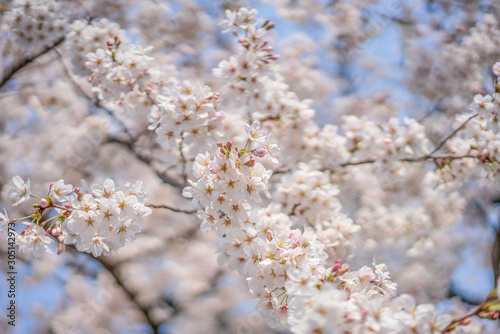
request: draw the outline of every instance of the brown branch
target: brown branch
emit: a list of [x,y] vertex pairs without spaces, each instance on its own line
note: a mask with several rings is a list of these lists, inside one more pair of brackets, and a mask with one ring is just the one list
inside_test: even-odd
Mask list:
[[182,188],[184,187],[183,183],[176,179],[170,176],[165,172],[161,172],[157,170],[152,166],[153,158],[145,155],[141,154],[134,149],[132,142],[126,142],[115,138],[111,138],[102,144],[109,143],[116,143],[121,145],[128,149],[137,159],[143,162],[152,168],[160,179],[165,183],[170,185],[176,188]]
[[446,328],[441,331],[442,334],[448,333],[452,331],[464,321],[473,316],[474,316],[478,315],[482,308],[481,307],[483,306],[481,306],[474,311],[466,315],[456,319],[452,320],[452,321]]
[[[420,157],[412,158],[401,158],[394,161],[400,162],[414,162],[433,161],[435,162],[441,160],[457,160],[461,159],[470,158],[480,159],[482,156],[471,154],[458,156],[450,155],[442,155],[430,156],[428,155]],[[383,160],[371,159],[367,160],[363,160],[355,162],[348,162],[340,164],[341,167],[354,166],[366,164],[370,164],[381,161]]]
[[[449,135],[442,139],[430,153],[424,156],[413,158],[402,158],[395,160],[402,162],[420,162],[428,160],[434,161],[443,160],[454,160],[466,158],[480,158],[482,157],[477,155],[471,154],[467,154],[462,156],[446,155],[441,155],[433,156],[433,154],[440,150],[449,139],[450,139],[457,133],[472,119],[478,116],[478,114],[474,114],[469,117],[458,127],[452,131]],[[352,166],[374,163],[381,160],[373,159],[369,159],[356,162],[348,162],[340,164],[341,167]]]
[[175,212],[190,214],[196,213],[198,211],[196,210],[185,210],[173,208],[169,206],[165,205],[157,205],[149,203],[144,204],[150,208],[165,209]]
[[460,325],[466,325],[470,323],[470,318],[474,316],[479,316],[480,318],[493,319],[488,317],[489,308],[491,302],[498,303],[497,296],[497,290],[495,289],[491,291],[484,301],[473,311],[465,315],[451,321],[450,324],[441,331],[442,334],[448,333],[456,329]]
[[53,45],[46,47],[39,52],[35,54],[23,58],[16,64],[9,68],[5,71],[3,76],[0,81],[0,88],[4,87],[7,82],[18,72],[38,58],[52,50],[56,47],[63,43],[65,36],[63,36],[55,41]]
[[97,258],[93,257],[91,254],[85,253],[97,261],[101,263],[106,270],[111,274],[115,281],[126,294],[130,299],[139,309],[145,317],[148,324],[152,329],[154,334],[159,334],[159,324],[156,324],[153,320],[149,315],[150,309],[141,304],[138,300],[138,295],[132,291],[126,286],[125,281],[121,277],[118,272],[118,268],[103,258],[102,256]]
[[115,280],[118,285],[124,292],[129,298],[132,303],[134,303],[144,316],[148,324],[152,329],[154,334],[159,334],[159,324],[156,324],[153,320],[149,315],[150,309],[141,304],[138,300],[138,295],[132,291],[126,286],[124,281],[121,277],[118,272],[118,265],[114,265],[107,261],[104,256],[96,257],[89,253],[83,252],[79,252],[74,245],[66,245],[67,249],[71,249],[74,254],[82,253],[86,255],[94,260],[99,262],[111,275]]

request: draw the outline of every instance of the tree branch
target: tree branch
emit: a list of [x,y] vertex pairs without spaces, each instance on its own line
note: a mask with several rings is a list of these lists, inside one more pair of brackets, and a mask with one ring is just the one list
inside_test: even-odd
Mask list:
[[18,72],[38,58],[52,50],[56,47],[60,45],[65,40],[65,36],[58,38],[53,45],[46,47],[36,54],[31,55],[22,59],[16,64],[11,67],[6,69],[3,76],[0,81],[0,88],[4,87],[7,82]]
[[150,208],[165,209],[175,212],[190,214],[196,213],[197,211],[198,210],[194,210],[188,211],[190,210],[185,210],[173,208],[169,206],[165,205],[157,205],[149,203],[144,204]]
[[464,122],[451,133],[440,142],[432,152],[428,155],[429,157],[431,156],[435,153],[451,138],[459,131],[472,119],[478,116],[478,114],[476,113],[467,118]]
[[136,151],[133,146],[133,142],[127,142],[114,138],[109,138],[105,143],[117,143],[123,146],[129,150],[137,159],[143,162],[152,168],[160,179],[165,183],[180,189],[185,186],[178,180],[170,176],[165,172],[161,172],[157,170],[151,166],[153,160],[151,157],[143,155]]
[[[466,158],[481,158],[481,156],[472,154],[468,154],[460,156],[448,155],[441,155],[433,156],[433,154],[440,150],[449,139],[450,139],[464,127],[469,121],[478,116],[478,114],[474,114],[469,117],[458,127],[452,131],[449,135],[442,139],[430,153],[424,156],[413,158],[402,158],[395,160],[402,162],[418,162],[430,160],[435,162],[439,160],[454,160]],[[374,163],[381,160],[373,159],[369,159],[356,162],[348,162],[340,164],[341,167],[352,166]]]
[[156,324],[153,320],[149,315],[150,309],[144,306],[138,301],[138,297],[136,293],[127,288],[124,281],[118,273],[117,267],[113,265],[102,257],[94,258],[91,254],[85,253],[97,261],[101,263],[106,270],[112,275],[116,282],[120,287],[127,295],[130,299],[139,309],[145,317],[148,324],[152,329],[154,334],[159,334],[159,324]]
[[465,315],[458,318],[452,320],[448,326],[444,328],[441,332],[443,334],[448,333],[454,330],[461,325],[468,325],[471,321],[471,317],[476,316],[486,319],[497,319],[500,314],[498,310],[498,304],[497,291],[498,290],[494,289],[479,306],[473,311]]

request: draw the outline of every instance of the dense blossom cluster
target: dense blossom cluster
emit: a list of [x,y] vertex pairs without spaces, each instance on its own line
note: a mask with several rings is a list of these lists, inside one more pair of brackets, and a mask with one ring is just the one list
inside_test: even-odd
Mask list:
[[[161,102],[157,105],[153,106],[149,117],[152,122],[149,129],[156,129],[157,141],[165,151],[178,155],[180,147],[187,158],[191,158],[204,149],[202,145],[209,139],[216,140],[221,136],[219,130],[221,122],[224,115],[219,106],[219,95],[212,92],[208,86],[196,85],[185,81],[176,85],[174,93],[169,96],[161,96]],[[167,160],[167,164],[174,165],[181,161],[182,163],[182,158],[174,156]]]
[[[199,177],[198,183],[191,182],[191,186],[184,189],[184,195],[205,206],[205,210],[199,210],[198,217],[202,220],[201,229],[207,231],[213,228],[225,240],[219,250],[219,263],[227,265],[247,278],[250,290],[258,300],[257,307],[266,314],[270,325],[289,324],[294,333],[363,331],[370,330],[397,333],[407,330],[423,333],[443,330],[450,322],[450,316],[437,317],[436,311],[432,305],[417,305],[413,297],[405,295],[392,300],[396,293],[396,284],[391,281],[385,265],[374,265],[374,269],[365,266],[356,271],[350,271],[350,265],[342,265],[342,259],[337,255],[346,256],[348,252],[335,252],[329,255],[325,251],[331,243],[321,240],[312,228],[292,229],[293,223],[289,216],[281,212],[281,206],[272,204],[264,209],[255,209],[261,198],[254,200],[247,193],[251,178],[245,180],[238,176],[239,162],[229,159],[233,147],[229,143],[221,147],[220,153],[212,158],[209,153],[197,157],[193,173]],[[303,215],[309,207],[321,217],[321,213],[332,211],[338,213],[341,207],[335,197],[322,203],[318,209],[310,206],[317,201],[299,200],[301,191],[317,192],[336,196],[337,190],[326,183],[322,188],[322,181],[327,183],[322,173],[307,170],[303,167],[292,176],[297,179],[293,183],[284,178],[283,182],[304,186],[300,191],[289,187],[278,191],[285,199],[283,204],[293,203],[296,210]],[[341,215],[330,217],[332,224],[325,224],[329,230],[337,224],[353,224],[348,218]],[[359,227],[346,226],[347,234],[354,234]],[[336,244],[348,248],[349,242],[339,239]],[[314,219],[309,214],[303,218],[313,225]],[[327,267],[327,260],[337,259],[332,267]],[[254,172],[257,182],[262,179]],[[294,200],[295,191],[298,199]],[[258,134],[260,129],[255,125]],[[313,189],[306,189],[312,185]]]
[[296,218],[295,226],[310,226],[316,233],[319,240],[323,243],[331,263],[337,259],[346,259],[351,255],[353,250],[355,237],[360,228],[360,226],[353,223],[352,219],[341,212],[342,207],[337,197],[339,193],[339,189],[330,182],[326,173],[321,172],[313,167],[305,164],[299,164],[298,169],[293,174],[283,176],[277,186],[276,193],[276,200],[281,203],[283,210],[288,210],[292,218]]
[[[272,171],[266,170],[262,164],[255,161],[254,156],[261,157],[269,154],[264,144],[269,137],[266,132],[260,129],[260,124],[256,121],[251,127],[247,127],[248,140],[246,146],[240,150],[229,141],[224,145],[219,142],[220,152],[213,156],[209,153],[197,155],[193,168],[194,175],[199,179],[195,182],[190,181],[190,186],[185,188],[182,194],[186,197],[191,197],[206,208],[197,214],[203,221],[201,230],[206,231],[214,228],[219,236],[226,234],[237,233],[247,219],[252,203],[260,203],[262,193],[269,198],[268,184]],[[251,150],[248,146],[256,142],[259,146]]]
[[[16,239],[22,252],[31,253],[36,257],[40,257],[45,251],[52,253],[48,245],[54,242],[50,235],[58,239],[57,254],[62,253],[65,249],[65,245],[74,245],[79,251],[91,253],[95,256],[108,255],[123,247],[127,241],[131,243],[144,224],[143,217],[151,214],[151,209],[144,205],[148,195],[142,190],[142,181],[137,181],[133,184],[127,183],[123,189],[116,187],[112,179],[106,179],[103,185],[93,184],[87,193],[81,192],[80,188],[74,188],[60,180],[50,185],[48,196],[40,199],[40,203],[33,206],[37,209],[30,217],[31,221],[23,232],[19,234]],[[16,205],[30,199],[30,181],[25,182],[17,175],[13,180],[16,186],[9,191],[10,197],[16,199]],[[48,213],[51,217],[44,221],[44,212],[54,208],[58,214]]]
[[12,31],[16,38],[17,46],[27,49],[37,49],[44,46],[52,45],[58,39],[62,37],[66,29],[67,22],[66,17],[61,10],[59,3],[54,0],[14,0],[9,5],[6,17],[7,22],[11,27]]
[[[88,53],[96,53],[98,49],[107,49],[107,42],[113,42],[116,37],[123,43],[127,43],[128,39],[124,30],[120,28],[119,24],[110,21],[106,19],[99,19],[90,21],[90,25],[87,20],[76,20],[70,25],[67,37],[67,49],[73,68],[73,73],[86,77],[90,76],[87,67],[96,67],[97,64],[87,64]],[[111,66],[110,61],[107,66]],[[94,56],[92,59],[97,60]]]

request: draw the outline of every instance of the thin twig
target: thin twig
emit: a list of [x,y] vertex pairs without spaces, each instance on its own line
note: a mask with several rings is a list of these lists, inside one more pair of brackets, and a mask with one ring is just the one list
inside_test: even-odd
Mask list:
[[[402,158],[395,160],[402,162],[420,162],[429,160],[433,161],[442,160],[454,160],[466,158],[480,158],[480,156],[472,154],[469,154],[461,156],[447,155],[443,155],[433,156],[433,154],[440,150],[449,139],[450,139],[464,127],[469,121],[478,116],[478,114],[473,114],[464,121],[460,126],[453,130],[450,134],[440,141],[432,151],[428,154],[424,156],[413,158]],[[352,166],[375,163],[380,160],[374,159],[368,159],[355,162],[348,162],[340,164],[341,167]]]
[[[419,162],[428,161],[451,160],[456,160],[468,158],[476,158],[474,159],[480,158],[480,156],[471,154],[458,156],[450,155],[446,155],[428,156],[428,155],[420,157],[412,158],[401,158],[394,161],[402,162]],[[348,162],[340,164],[341,167],[354,166],[366,164],[371,164],[382,160],[372,159],[364,160],[354,162]]]
[[452,137],[466,125],[469,121],[479,115],[477,114],[473,114],[473,115],[469,117],[458,127],[451,133],[440,142],[432,152],[428,155],[429,157],[433,155],[435,153]]
[[185,210],[173,208],[169,206],[165,205],[157,205],[149,203],[144,204],[150,208],[165,209],[175,212],[190,214],[196,213],[198,211],[196,210]]

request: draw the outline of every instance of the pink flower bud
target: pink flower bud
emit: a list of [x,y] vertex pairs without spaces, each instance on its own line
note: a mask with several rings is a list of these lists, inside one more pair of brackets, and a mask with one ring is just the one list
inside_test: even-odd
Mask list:
[[65,244],[61,243],[58,243],[57,248],[56,246],[56,251],[57,255],[58,255],[62,254],[65,250]]
[[266,149],[262,147],[259,147],[257,148],[253,150],[252,149],[252,154],[253,153],[257,156],[262,158],[263,157],[267,154],[267,150]]
[[331,270],[332,274],[333,273],[337,271],[341,268],[342,262],[341,258],[340,260],[339,258],[335,263]]
[[334,276],[336,277],[340,276],[344,274],[350,270],[350,265],[345,265],[342,269],[337,271]]
[[61,235],[62,232],[60,227],[61,226],[57,225],[52,229],[52,234],[53,236],[57,236]]
[[270,241],[274,240],[273,239],[273,234],[271,230],[267,230],[266,234],[266,238]]
[[47,208],[49,204],[49,202],[46,198],[42,198],[40,204],[41,207],[43,208]]

